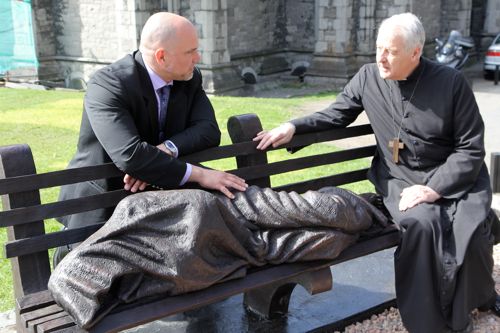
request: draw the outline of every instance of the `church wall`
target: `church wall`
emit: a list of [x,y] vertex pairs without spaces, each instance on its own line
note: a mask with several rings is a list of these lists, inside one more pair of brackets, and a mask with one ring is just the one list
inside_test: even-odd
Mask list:
[[355,43],[356,53],[365,56],[373,56],[375,51],[375,43],[377,26],[376,9],[377,0],[366,0],[364,1],[358,1],[358,5],[354,10],[354,14],[355,26],[355,36],[356,40]]
[[441,12],[442,0],[436,0],[432,2],[422,2],[417,0],[413,0],[412,9],[419,17],[425,29],[427,42],[431,42],[437,37],[441,37]]
[[244,53],[268,50],[285,47],[286,16],[285,5],[285,0],[269,1],[250,1],[228,0],[228,11],[227,11],[229,35],[228,42],[228,47],[230,54],[236,56]]
[[315,37],[315,0],[242,1],[234,0],[228,0],[227,18],[228,26],[228,46],[231,62],[236,66],[239,73],[243,74],[249,72],[257,81],[275,78],[274,74],[287,74],[298,65],[309,64],[314,49]]
[[489,0],[487,5],[486,14],[486,18],[485,22],[484,29],[486,33],[495,34],[496,34],[500,33],[500,1],[496,0]]
[[[308,66],[316,62],[318,76],[324,75],[327,68],[336,67],[329,76],[348,78],[363,64],[374,60],[377,27],[385,17],[410,10],[421,18],[426,29],[429,55],[433,57],[432,42],[434,38],[445,36],[452,28],[468,35],[471,22],[472,0],[278,0],[274,1],[252,0],[109,0],[33,0],[34,21],[40,66],[39,75],[42,80],[71,79],[75,76],[87,80],[94,71],[137,48],[142,27],[149,16],[155,12],[165,10],[177,13],[190,19],[196,26],[199,34],[201,58],[200,66],[209,81],[229,82],[228,75],[235,75],[232,85],[236,85],[245,70],[254,72],[257,78],[272,77],[277,78],[292,71],[298,62]],[[500,2],[493,0],[483,0],[487,6],[484,32],[492,34],[500,30]],[[214,87],[209,91],[223,90]],[[224,73],[219,79],[217,73]]]
[[458,30],[462,34],[466,36],[470,35],[471,12],[472,4],[472,0],[442,0],[441,13],[441,23],[440,36],[447,36],[451,30]]
[[63,21],[61,17],[62,10],[65,6],[65,2],[54,2],[50,0],[35,0],[32,3],[34,21],[35,39],[37,55],[39,62],[39,79],[42,80],[60,77],[62,74],[57,63],[53,58],[60,50],[61,46],[56,37],[64,29]]
[[94,71],[102,66],[119,58],[137,47],[135,20],[135,1],[131,0],[120,1],[72,0],[53,1],[49,0],[38,0],[33,2],[33,10],[37,27],[36,31],[40,69],[40,78],[57,81],[64,79],[67,83],[73,80],[87,81]]
[[288,0],[286,3],[286,35],[285,39],[287,48],[292,50],[313,51],[314,47],[315,30],[314,29],[314,14],[315,0]]
[[[34,21],[37,44],[37,49],[38,57],[43,57],[55,54],[56,52],[56,38],[55,38],[57,31],[62,29],[62,25],[58,13],[60,13],[61,9],[52,7],[52,0],[34,0],[32,3],[32,8],[34,12]],[[62,2],[56,4],[59,6],[63,6]]]

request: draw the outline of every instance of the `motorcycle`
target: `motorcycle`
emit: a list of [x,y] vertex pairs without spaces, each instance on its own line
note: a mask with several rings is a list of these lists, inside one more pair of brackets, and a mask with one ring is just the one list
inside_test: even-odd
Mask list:
[[469,59],[474,47],[474,41],[469,37],[463,37],[459,31],[452,30],[449,35],[446,41],[438,38],[435,39],[436,45],[435,49],[437,62],[459,70],[464,67]]

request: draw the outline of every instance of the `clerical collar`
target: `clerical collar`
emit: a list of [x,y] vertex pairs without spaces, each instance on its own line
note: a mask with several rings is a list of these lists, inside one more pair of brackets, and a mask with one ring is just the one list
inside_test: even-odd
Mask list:
[[417,80],[420,75],[421,72],[425,66],[424,63],[426,60],[422,57],[420,57],[420,60],[418,65],[413,71],[406,79],[402,80],[397,80],[398,84],[403,85],[414,81]]

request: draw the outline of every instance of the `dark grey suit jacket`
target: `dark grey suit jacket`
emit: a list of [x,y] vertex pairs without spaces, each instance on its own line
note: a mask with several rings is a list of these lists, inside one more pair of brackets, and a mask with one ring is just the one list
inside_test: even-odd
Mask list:
[[[168,189],[178,187],[186,171],[185,163],[164,153],[154,146],[159,145],[158,105],[154,90],[140,53],[137,51],[98,71],[89,82],[84,101],[84,107],[78,144],[76,153],[67,168],[87,166],[113,162],[120,170],[148,183]],[[201,73],[196,68],[192,79],[188,81],[174,81],[170,95],[165,132],[167,137],[178,147],[180,155],[184,155],[220,144],[220,133],[212,106],[203,89]],[[123,188],[123,181],[121,177],[108,180],[99,180],[63,186],[60,195],[60,199],[70,199]],[[71,228],[108,220],[112,210],[100,210],[64,217],[59,221]]]

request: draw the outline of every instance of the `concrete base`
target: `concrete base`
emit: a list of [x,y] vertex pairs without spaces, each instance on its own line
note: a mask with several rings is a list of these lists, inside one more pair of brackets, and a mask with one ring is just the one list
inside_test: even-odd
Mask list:
[[311,65],[308,70],[306,75],[311,76],[332,77],[336,78],[349,79],[353,77],[359,68],[356,60],[356,56],[351,54],[347,55],[333,55],[315,54]]
[[329,87],[330,90],[335,91],[342,91],[344,87],[349,81],[348,79],[344,78],[329,77],[315,76],[309,75],[306,71],[306,76],[304,77],[304,81],[306,84],[313,85]]
[[315,54],[311,65],[305,74],[305,82],[310,83],[319,83],[324,84],[329,83],[334,86],[334,88],[338,90],[342,89],[355,74],[359,70],[355,55],[331,55]]
[[239,74],[234,66],[230,65],[207,66],[199,65],[201,71],[203,76],[203,87],[207,93],[212,94],[219,94],[224,92],[241,88],[244,86],[243,80]]
[[38,71],[36,67],[23,67],[21,68],[13,69],[6,72],[1,75],[1,77],[2,77],[9,81],[18,82],[33,82],[37,80],[38,78]]

